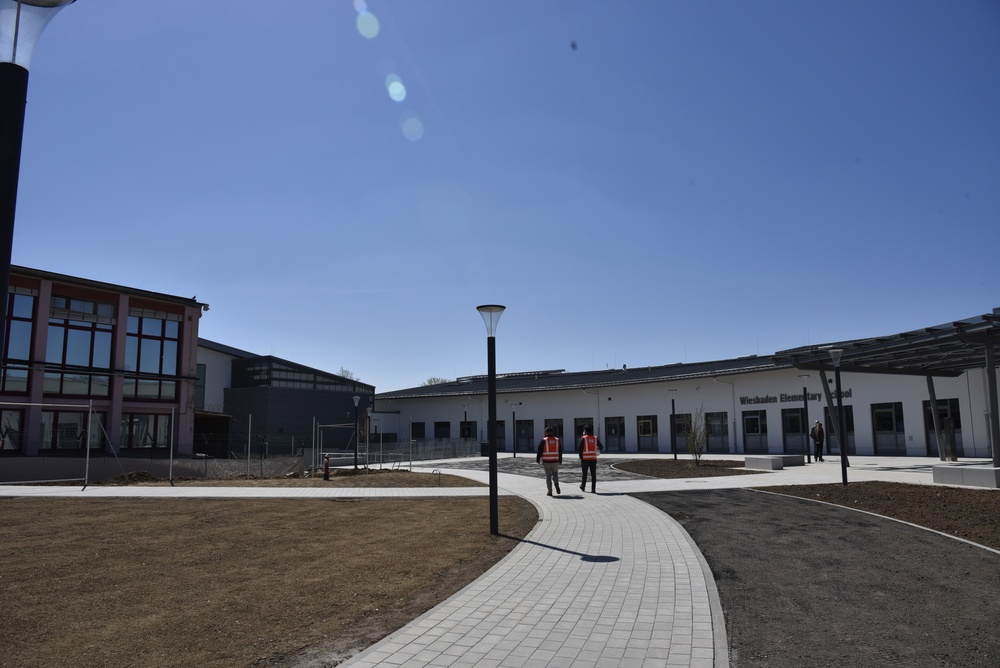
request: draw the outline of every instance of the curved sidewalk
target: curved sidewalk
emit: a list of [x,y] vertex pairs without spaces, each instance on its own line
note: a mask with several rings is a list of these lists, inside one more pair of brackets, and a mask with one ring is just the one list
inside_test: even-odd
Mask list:
[[[541,521],[523,541],[492,569],[444,602],[343,664],[357,667],[380,666],[528,666],[679,666],[729,668],[726,630],[715,582],[700,551],[679,523],[664,512],[627,494],[638,492],[722,489],[841,481],[839,465],[833,461],[760,474],[691,479],[659,479],[602,471],[597,495],[579,491],[579,469],[570,462],[563,467],[562,496],[548,497],[534,461],[504,458],[501,465],[522,475],[499,473],[500,494],[518,494],[536,505]],[[106,487],[0,486],[0,496],[144,497],[259,497],[282,498],[486,495],[487,488],[392,488]],[[866,458],[852,458],[851,480],[887,480],[932,485],[931,467],[938,462],[927,458]],[[482,460],[441,462],[441,469],[487,484],[489,477]],[[619,458],[601,457],[607,465]]]
[[[544,480],[499,473],[500,489],[530,499],[539,510],[540,523],[506,558],[454,596],[344,664],[353,667],[419,665],[464,667],[603,666],[686,666],[710,668],[728,666],[724,623],[715,585],[697,548],[680,525],[664,513],[643,502],[615,492],[581,493],[577,468],[565,465],[561,496],[546,497]],[[481,471],[448,471],[486,482],[487,475]]]

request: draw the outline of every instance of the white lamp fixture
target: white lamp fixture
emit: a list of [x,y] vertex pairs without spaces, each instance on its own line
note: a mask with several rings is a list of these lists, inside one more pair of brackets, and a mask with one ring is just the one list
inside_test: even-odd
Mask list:
[[76,0],[0,0],[0,62],[14,63],[28,70],[36,43],[48,23],[61,8]]
[[477,308],[483,319],[486,326],[489,337],[494,337],[499,319],[505,309],[505,306],[499,305],[482,305]]

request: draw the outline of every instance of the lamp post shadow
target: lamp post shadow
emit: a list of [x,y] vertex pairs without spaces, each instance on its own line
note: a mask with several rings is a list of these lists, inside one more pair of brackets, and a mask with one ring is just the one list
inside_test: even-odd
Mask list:
[[619,557],[608,555],[591,555],[546,544],[523,538],[518,538],[504,534],[498,534],[499,537],[506,538],[519,542],[537,546],[572,555],[579,556],[582,561],[592,563],[610,563],[620,561]]

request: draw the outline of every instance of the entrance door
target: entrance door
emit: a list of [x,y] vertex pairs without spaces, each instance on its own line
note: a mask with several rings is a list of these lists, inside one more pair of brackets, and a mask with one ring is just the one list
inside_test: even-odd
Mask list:
[[729,452],[728,417],[727,412],[713,412],[705,414],[705,424],[707,431],[707,436],[706,451],[711,453],[720,452]]
[[749,453],[767,453],[767,432],[766,411],[744,411],[743,416],[744,448],[744,452]]
[[876,455],[901,456],[906,455],[905,431],[902,407],[902,402],[872,404],[872,418],[874,434],[874,450]]
[[534,441],[534,425],[533,420],[516,420],[515,427],[515,452],[532,452],[536,449],[533,447]]
[[[826,455],[840,455],[840,450],[834,422],[836,413],[830,411],[828,407],[824,407],[824,422],[826,434],[826,439],[824,447]],[[852,455],[856,454],[854,433],[853,405],[844,405],[844,420],[846,424],[847,438],[847,454]]]
[[[965,457],[962,442],[962,433],[958,399],[938,399],[938,417],[944,438],[948,439],[954,446],[954,456],[959,457]],[[923,405],[927,451],[928,456],[939,457],[940,453],[930,408],[930,401],[924,400]]]
[[623,452],[625,449],[625,424],[624,417],[605,417],[605,431],[604,444],[609,452]]
[[637,416],[637,428],[638,448],[640,452],[656,452],[658,449],[658,436],[657,415]]
[[805,454],[809,453],[808,435],[803,416],[803,408],[787,408],[782,410],[783,449],[786,454]]

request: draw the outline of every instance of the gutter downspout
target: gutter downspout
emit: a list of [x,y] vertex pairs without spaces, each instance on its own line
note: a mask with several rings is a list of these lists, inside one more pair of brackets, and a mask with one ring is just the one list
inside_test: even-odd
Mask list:
[[735,384],[720,380],[716,377],[713,377],[713,381],[717,383],[729,385],[731,389],[732,403],[732,427],[733,425],[732,434],[733,441],[732,446],[732,451],[734,454],[738,454],[738,444],[736,430],[737,423],[736,418],[735,386]]

